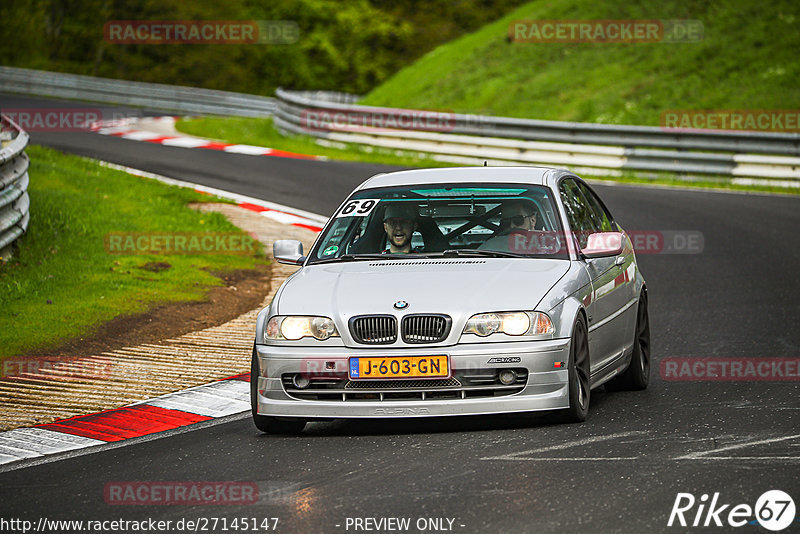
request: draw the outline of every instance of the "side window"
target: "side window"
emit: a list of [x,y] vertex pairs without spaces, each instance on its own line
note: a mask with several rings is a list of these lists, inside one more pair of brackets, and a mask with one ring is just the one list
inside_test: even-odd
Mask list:
[[349,241],[352,242],[358,240],[364,233],[366,229],[368,223],[369,217],[362,217],[356,226],[354,235]]
[[597,196],[589,187],[582,183],[578,183],[578,186],[583,194],[589,205],[601,232],[610,232],[615,230],[613,219],[610,214],[605,208]]
[[[317,257],[322,259],[339,256],[345,252],[345,248],[363,234],[367,221],[367,217],[345,217],[341,218],[337,218],[333,226],[328,232],[325,237],[325,241],[321,244],[317,251]],[[347,238],[347,242],[343,241]]]
[[575,181],[571,179],[562,180],[559,190],[566,212],[570,228],[577,235],[580,248],[585,248],[588,239],[588,235],[600,231],[600,222],[596,220],[593,211],[586,200],[583,196]]

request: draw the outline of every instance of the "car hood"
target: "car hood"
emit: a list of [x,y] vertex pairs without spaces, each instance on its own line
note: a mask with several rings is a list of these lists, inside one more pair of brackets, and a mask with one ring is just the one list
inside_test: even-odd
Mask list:
[[[474,259],[388,260],[347,262],[306,266],[287,281],[278,297],[277,314],[325,315],[345,321],[355,315],[370,314],[447,313],[453,316],[493,311],[532,310],[570,267],[569,260],[537,259],[488,258]],[[392,306],[399,301],[407,301],[408,307],[399,312]]]

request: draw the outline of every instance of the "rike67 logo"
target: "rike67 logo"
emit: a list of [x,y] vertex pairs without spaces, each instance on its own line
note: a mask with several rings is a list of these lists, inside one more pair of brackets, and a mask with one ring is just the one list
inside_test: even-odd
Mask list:
[[692,493],[678,493],[670,514],[667,526],[698,527],[718,526],[740,527],[749,524],[759,524],[766,529],[772,531],[780,531],[785,529],[794,522],[796,514],[795,504],[791,496],[780,490],[770,490],[759,496],[753,508],[748,504],[741,504],[733,505],[721,502],[719,492],[715,492],[709,500],[709,494],[703,494],[698,501]]

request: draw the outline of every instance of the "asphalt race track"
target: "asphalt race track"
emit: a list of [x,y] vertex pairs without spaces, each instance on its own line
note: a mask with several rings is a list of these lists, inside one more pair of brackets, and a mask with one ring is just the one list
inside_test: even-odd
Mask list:
[[[639,264],[648,283],[654,360],[650,388],[644,392],[608,393],[602,387],[592,393],[589,421],[579,425],[557,425],[551,415],[536,415],[312,423],[300,437],[261,436],[246,415],[128,443],[19,469],[0,469],[0,518],[92,520],[197,520],[203,518],[278,518],[277,532],[376,532],[375,524],[355,519],[410,518],[412,527],[425,518],[445,518],[442,522],[427,522],[426,532],[692,532],[702,528],[666,526],[678,493],[690,493],[697,499],[719,493],[718,503],[731,505],[718,517],[725,523],[729,510],[740,503],[752,507],[766,490],[779,489],[791,495],[800,509],[800,376],[788,381],[670,381],[660,375],[659,362],[666,358],[800,357],[800,198],[622,186],[597,185],[597,189],[619,222],[629,231],[681,230],[703,233],[703,251],[696,254],[639,254]],[[353,186],[387,166],[260,157],[161,146],[87,133],[32,133],[32,142],[329,215]],[[114,506],[106,504],[103,490],[109,481],[244,481],[258,484],[259,498],[256,504],[204,506]],[[53,101],[0,96],[5,107],[53,105]],[[766,531],[752,524],[735,529],[726,524],[703,532]],[[691,524],[698,512],[697,504],[684,515]],[[799,519],[786,532],[800,531]]]

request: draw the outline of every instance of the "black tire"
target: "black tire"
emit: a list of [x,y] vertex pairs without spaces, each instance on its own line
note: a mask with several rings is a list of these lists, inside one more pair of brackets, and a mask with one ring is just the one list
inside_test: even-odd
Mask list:
[[590,383],[590,359],[588,341],[588,331],[585,319],[582,314],[579,314],[574,326],[572,340],[570,346],[570,351],[568,368],[569,382],[569,408],[562,411],[561,415],[564,422],[577,423],[585,421],[588,415],[591,394]]
[[257,392],[259,372],[257,354],[256,349],[254,344],[251,366],[250,387],[251,410],[254,423],[258,430],[265,433],[274,434],[299,434],[304,428],[306,424],[306,420],[295,418],[279,418],[261,415],[257,411]]
[[637,312],[637,320],[634,335],[633,354],[628,367],[623,373],[608,382],[605,386],[611,391],[634,390],[644,390],[648,386],[651,366],[649,316],[648,317],[647,294],[644,290],[640,296]]

